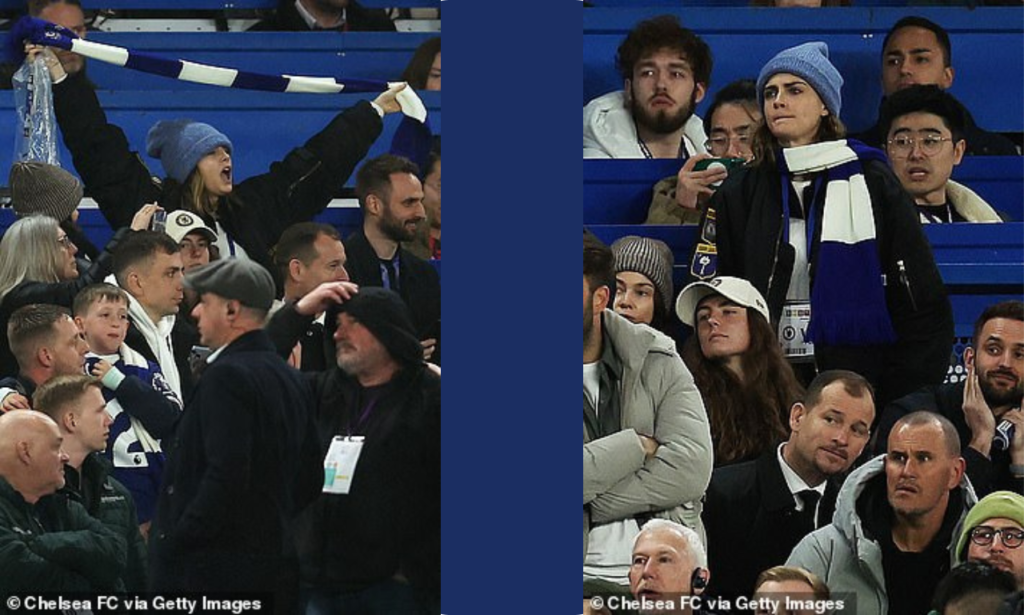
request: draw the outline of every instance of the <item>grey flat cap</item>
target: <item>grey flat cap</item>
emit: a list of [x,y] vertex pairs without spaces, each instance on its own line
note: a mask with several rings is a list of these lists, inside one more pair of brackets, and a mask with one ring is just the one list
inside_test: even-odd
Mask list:
[[243,259],[230,258],[212,262],[186,275],[184,282],[186,287],[198,293],[212,293],[229,300],[237,300],[246,306],[262,310],[269,310],[275,298],[276,290],[272,276],[264,267],[254,261]]

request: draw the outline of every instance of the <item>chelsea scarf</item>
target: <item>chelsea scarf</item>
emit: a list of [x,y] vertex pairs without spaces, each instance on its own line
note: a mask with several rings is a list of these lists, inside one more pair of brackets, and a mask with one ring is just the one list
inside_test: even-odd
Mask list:
[[[15,23],[8,38],[9,54],[19,60],[25,56],[21,45],[25,41],[35,44],[61,48],[89,58],[144,72],[182,80],[224,87],[265,91],[333,94],[342,92],[351,93],[383,92],[395,84],[384,81],[286,75],[269,75],[206,65],[189,61],[165,58],[157,55],[81,39],[68,29],[46,21],[26,16]],[[407,87],[396,96],[403,113],[422,122],[426,119],[426,108],[411,87]]]
[[825,345],[864,345],[893,343],[896,337],[888,311],[878,250],[871,197],[863,173],[863,163],[870,160],[886,161],[882,152],[854,140],[840,140],[782,149],[777,159],[782,178],[785,222],[788,227],[788,201],[789,185],[794,175],[824,172],[824,202],[821,210],[821,231],[811,291],[811,318],[808,330],[809,341]]

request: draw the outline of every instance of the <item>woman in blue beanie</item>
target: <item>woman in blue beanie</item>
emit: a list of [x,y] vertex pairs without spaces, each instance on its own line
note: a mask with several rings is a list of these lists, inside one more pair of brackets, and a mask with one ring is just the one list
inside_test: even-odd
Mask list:
[[141,205],[154,202],[169,211],[184,209],[198,213],[219,236],[216,243],[222,255],[246,256],[270,267],[269,252],[283,230],[294,223],[310,220],[327,206],[381,133],[383,114],[400,111],[395,96],[404,86],[397,86],[379,95],[373,102],[363,101],[340,113],[322,130],[272,165],[269,171],[236,184],[232,173],[232,142],[210,125],[183,119],[155,123],[146,139],[147,154],[159,158],[168,177],[161,183],[131,149],[122,129],[109,123],[94,90],[81,75],[65,75],[60,63],[48,61],[53,52],[30,46],[29,53],[44,53],[52,77],[55,113],[76,170],[112,228],[127,226]]
[[876,388],[876,407],[924,386],[944,381],[953,339],[952,310],[928,243],[918,223],[913,202],[889,168],[882,152],[845,137],[845,128],[840,120],[842,76],[828,58],[828,47],[822,42],[809,42],[780,52],[763,67],[756,84],[764,118],[753,139],[754,164],[731,174],[711,199],[691,264],[691,276],[701,280],[724,274],[748,279],[767,298],[771,314],[781,316],[775,324],[791,361],[807,363],[808,371],[845,368],[863,374]]

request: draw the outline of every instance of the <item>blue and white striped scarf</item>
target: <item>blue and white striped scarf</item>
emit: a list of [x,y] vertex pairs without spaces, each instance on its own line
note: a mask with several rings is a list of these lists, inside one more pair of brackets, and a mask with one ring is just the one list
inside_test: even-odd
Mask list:
[[863,345],[893,343],[896,337],[888,311],[878,250],[871,197],[863,173],[863,163],[870,160],[885,162],[884,153],[854,140],[840,140],[782,149],[778,158],[779,167],[784,179],[783,186],[787,191],[793,175],[826,171],[824,201],[821,217],[821,231],[811,292],[811,317],[807,337],[817,345]]
[[[184,60],[166,58],[153,54],[81,39],[67,28],[42,20],[26,16],[16,22],[9,36],[9,55],[16,58],[24,58],[22,46],[24,41],[64,49],[89,58],[144,72],[182,80],[224,87],[266,91],[334,94],[342,92],[351,93],[383,92],[396,83],[384,81],[289,75],[269,75],[201,64]],[[423,123],[427,115],[425,107],[411,87],[407,87],[396,96],[403,113]]]

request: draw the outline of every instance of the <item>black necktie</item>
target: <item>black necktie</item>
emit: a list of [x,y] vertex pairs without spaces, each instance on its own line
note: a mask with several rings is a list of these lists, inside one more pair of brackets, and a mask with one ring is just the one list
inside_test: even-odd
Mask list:
[[817,528],[816,516],[817,505],[821,495],[815,490],[802,490],[797,495],[803,503],[803,510],[799,513],[802,524],[806,527],[810,527],[812,530]]

